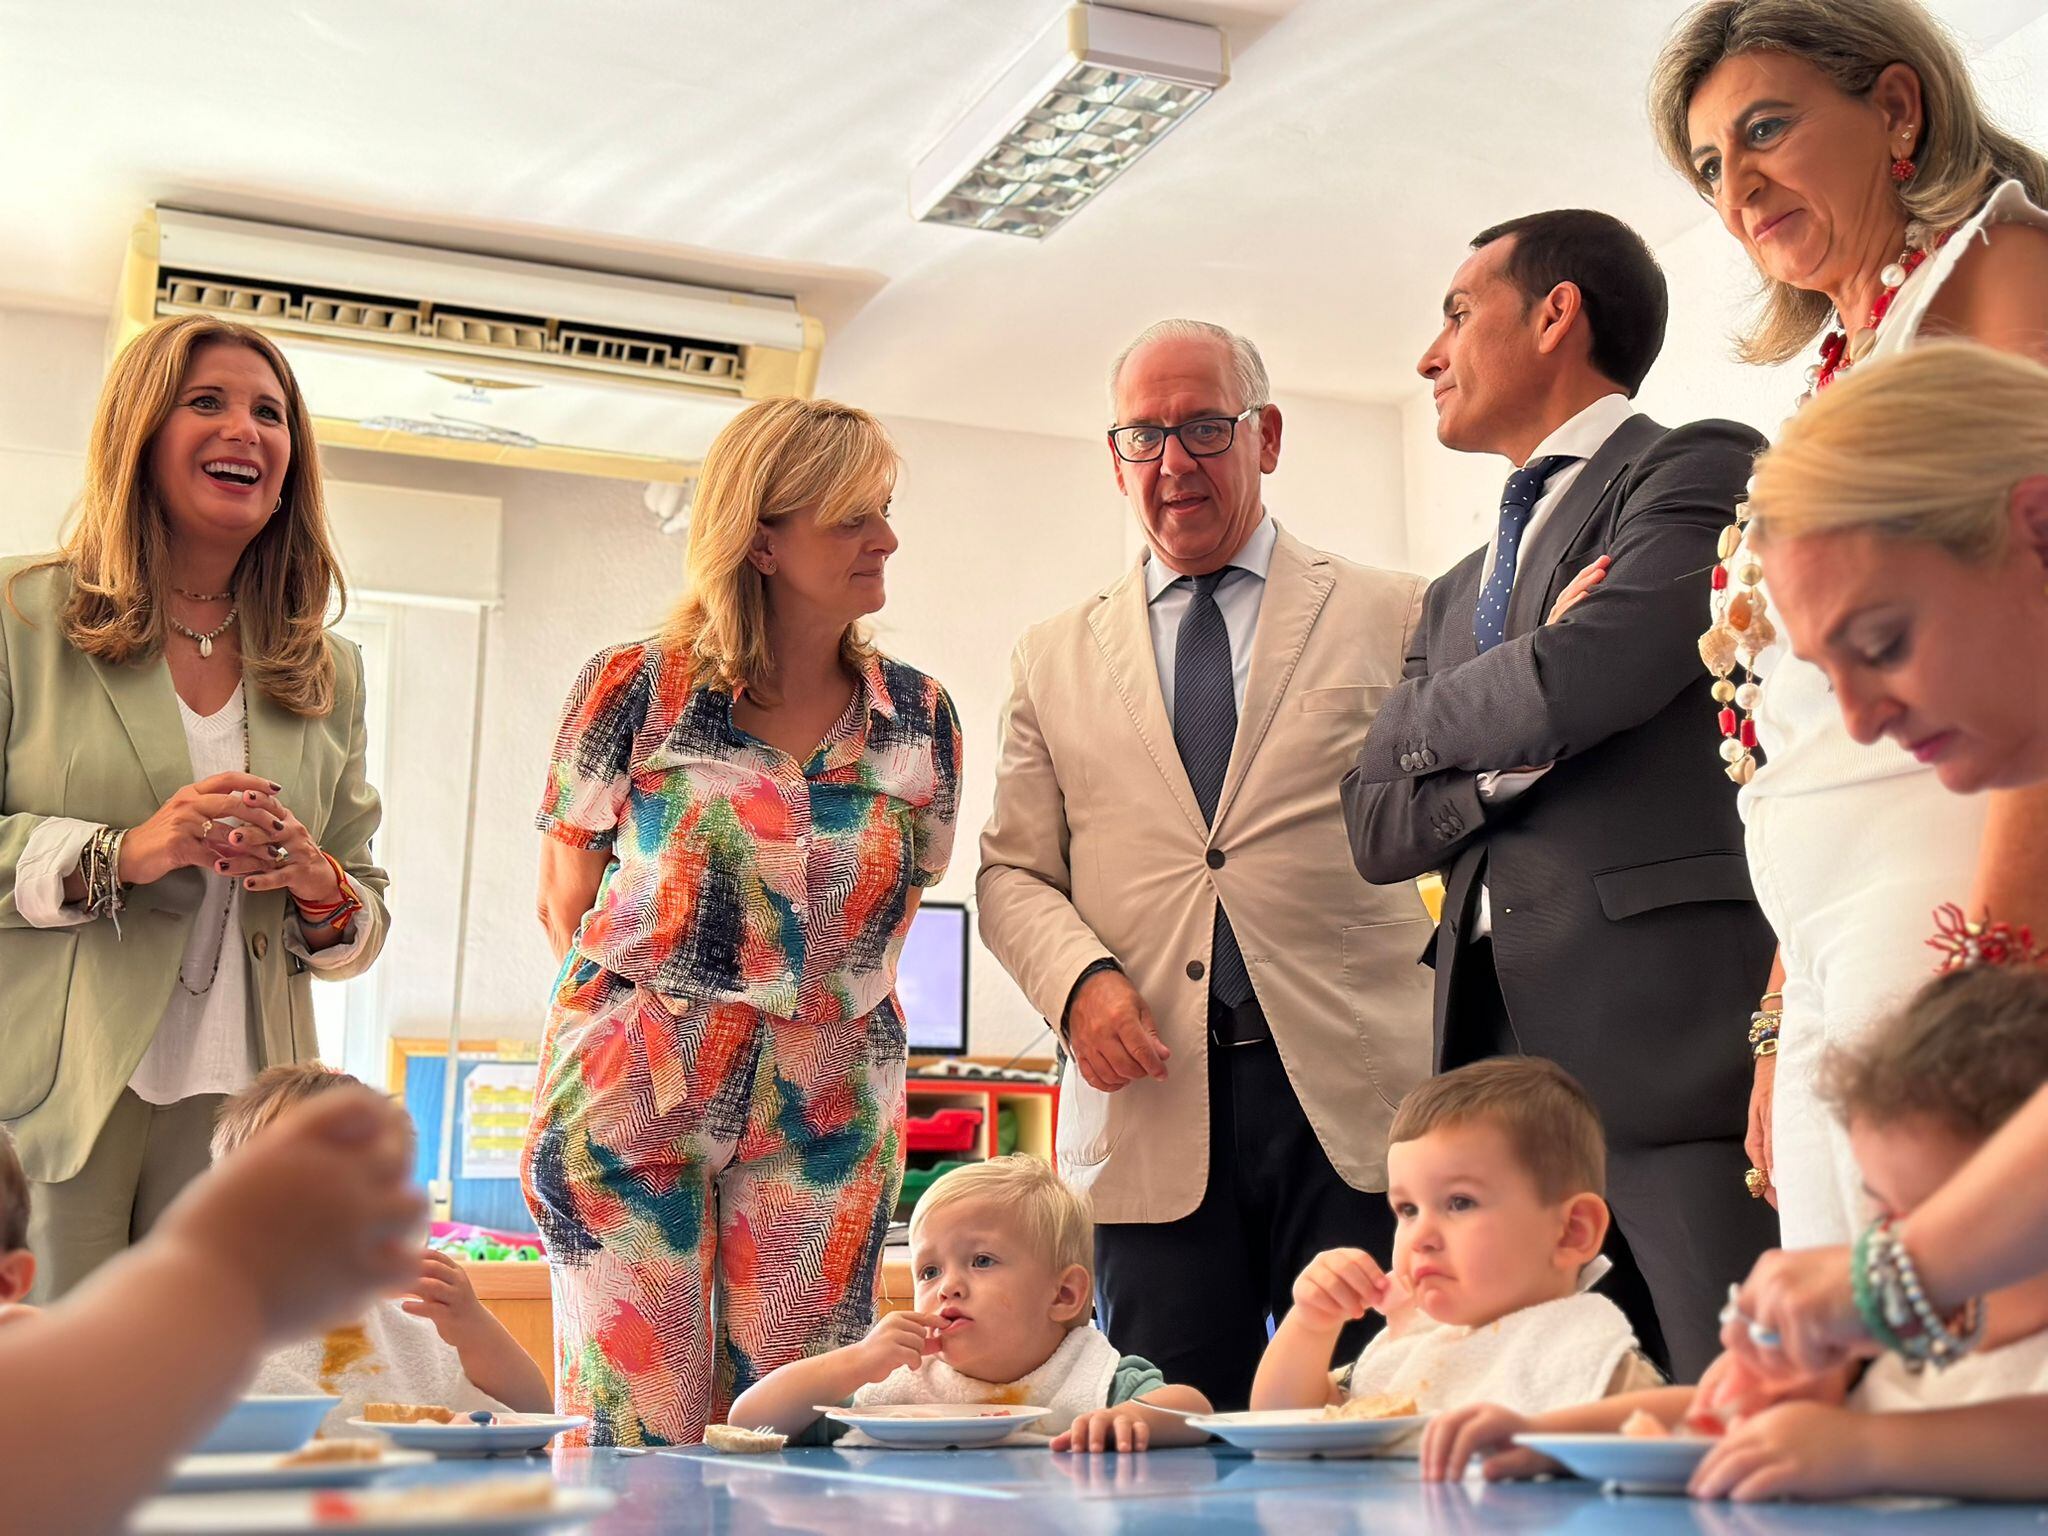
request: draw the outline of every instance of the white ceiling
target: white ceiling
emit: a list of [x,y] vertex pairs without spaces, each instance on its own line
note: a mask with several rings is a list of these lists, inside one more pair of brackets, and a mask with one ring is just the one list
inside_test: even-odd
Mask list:
[[[1147,9],[1225,24],[1236,48],[1231,85],[1068,227],[1043,244],[916,224],[905,213],[908,167],[1057,10],[1058,0],[214,0],[0,0],[0,303],[102,310],[111,302],[125,232],[152,200],[631,270],[717,278],[796,292],[828,325],[825,389],[882,411],[1068,435],[1099,430],[1105,360],[1137,327],[1173,312],[1216,318],[1257,338],[1281,389],[1368,402],[1406,398],[1445,280],[1471,234],[1489,222],[1542,207],[1593,203],[1629,219],[1655,244],[1698,224],[1703,210],[1654,156],[1642,108],[1643,78],[1679,0],[1156,0]],[[1987,47],[2043,13],[2039,0],[1934,0],[1972,47]]]

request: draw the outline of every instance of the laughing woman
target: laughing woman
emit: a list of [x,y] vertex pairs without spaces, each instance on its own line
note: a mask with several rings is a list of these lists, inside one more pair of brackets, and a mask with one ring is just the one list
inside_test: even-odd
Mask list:
[[32,1238],[49,1300],[143,1234],[182,1185],[206,1166],[214,1110],[265,1066],[315,1054],[309,976],[352,977],[372,964],[384,939],[384,873],[369,862],[380,802],[364,776],[366,738],[360,653],[327,629],[343,583],[329,539],[309,417],[285,358],[257,331],[197,316],[158,324],[134,340],[112,365],[97,408],[74,531],[57,554],[0,562],[0,1110],[34,1186]]
[[553,1264],[560,1408],[591,1415],[597,1444],[694,1443],[739,1393],[776,1365],[855,1342],[871,1324],[882,1236],[900,1184],[906,1033],[893,990],[900,947],[923,889],[939,880],[950,858],[961,745],[954,708],[938,682],[875,651],[861,622],[883,605],[896,451],[871,415],[831,402],[775,399],[748,408],[711,445],[698,486],[682,601],[660,636],[601,652],[584,670],[570,697],[544,796],[540,914],[562,966],[554,990],[526,1167],[527,1195]]

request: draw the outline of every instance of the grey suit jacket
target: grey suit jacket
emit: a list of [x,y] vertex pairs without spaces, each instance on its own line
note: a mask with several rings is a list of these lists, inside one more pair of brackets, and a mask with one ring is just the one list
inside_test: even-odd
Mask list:
[[[1614,1143],[1657,1144],[1743,1134],[1750,1068],[1745,1032],[1775,947],[1750,886],[1734,792],[1720,761],[1716,710],[1696,648],[1716,546],[1764,440],[1737,423],[1707,420],[1670,430],[1636,415],[1611,434],[1523,549],[1503,644],[1478,656],[1473,623],[1485,553],[1478,549],[1430,586],[1402,685],[1385,700],[1342,790],[1356,866],[1372,881],[1404,881],[1433,868],[1445,874],[1446,900],[1432,947],[1438,1057],[1482,873],[1491,895],[1494,965],[1522,1046],[1560,1062],[1593,1092]],[[1549,763],[1555,767],[1517,799],[1488,804],[1477,793],[1479,772]],[[1603,584],[1558,624],[1543,623],[1562,586],[1603,553],[1614,561]]]

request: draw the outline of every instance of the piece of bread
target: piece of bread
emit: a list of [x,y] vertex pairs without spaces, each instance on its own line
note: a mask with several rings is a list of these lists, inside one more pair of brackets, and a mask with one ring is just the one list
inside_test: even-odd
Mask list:
[[474,1482],[404,1488],[363,1493],[327,1491],[315,1495],[312,1506],[315,1524],[397,1523],[422,1517],[478,1517],[515,1514],[554,1508],[557,1487],[551,1476],[543,1474],[524,1478],[492,1478]]
[[1374,1420],[1416,1416],[1419,1412],[1419,1404],[1413,1395],[1386,1393],[1356,1396],[1341,1404],[1326,1408],[1324,1418],[1335,1420]]
[[704,1432],[704,1443],[716,1451],[729,1454],[765,1454],[779,1452],[787,1444],[787,1436],[778,1433],[726,1425],[708,1425]]
[[361,1417],[369,1422],[403,1424],[428,1422],[444,1424],[454,1423],[461,1416],[454,1410],[439,1406],[376,1402],[365,1405]]
[[300,1449],[281,1458],[277,1466],[286,1467],[372,1462],[382,1459],[383,1444],[373,1439],[315,1439]]

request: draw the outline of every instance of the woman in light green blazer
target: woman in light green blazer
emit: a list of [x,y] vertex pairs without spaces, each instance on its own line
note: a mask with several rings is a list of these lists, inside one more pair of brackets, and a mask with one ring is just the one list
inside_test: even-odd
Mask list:
[[0,562],[0,1109],[33,1185],[31,1235],[47,1300],[141,1235],[184,1182],[205,1166],[214,1110],[264,1066],[316,1054],[310,977],[349,978],[373,964],[385,936],[384,875],[370,860],[380,801],[366,779],[361,655],[327,628],[345,593],[328,534],[309,417],[286,360],[261,333],[201,316],[161,322],[132,341],[111,367],[92,429],[85,487],[66,546],[51,556]]

